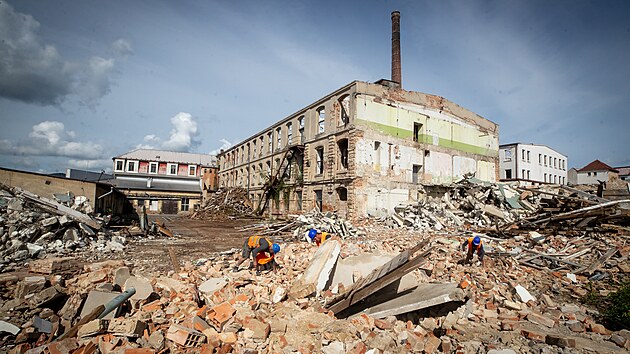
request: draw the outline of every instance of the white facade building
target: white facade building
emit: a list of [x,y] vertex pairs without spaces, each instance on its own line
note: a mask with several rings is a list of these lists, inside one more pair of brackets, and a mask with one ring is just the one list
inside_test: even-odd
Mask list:
[[544,145],[516,143],[500,145],[499,151],[500,181],[522,181],[528,184],[546,183],[557,184],[567,184],[567,173],[568,157]]

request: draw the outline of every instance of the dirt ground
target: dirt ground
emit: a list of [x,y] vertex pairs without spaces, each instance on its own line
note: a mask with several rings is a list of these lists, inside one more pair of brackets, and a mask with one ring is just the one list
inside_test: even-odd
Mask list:
[[134,263],[134,268],[142,272],[151,273],[167,272],[173,270],[173,266],[169,257],[169,247],[173,247],[180,262],[193,261],[203,258],[208,258],[212,253],[225,251],[235,248],[241,248],[245,237],[251,236],[247,233],[234,230],[238,227],[257,223],[257,220],[249,219],[226,220],[216,221],[190,219],[184,216],[176,215],[149,215],[149,222],[153,221],[165,224],[176,236],[172,238],[164,237],[152,239],[141,239],[131,241],[127,246],[123,258]]

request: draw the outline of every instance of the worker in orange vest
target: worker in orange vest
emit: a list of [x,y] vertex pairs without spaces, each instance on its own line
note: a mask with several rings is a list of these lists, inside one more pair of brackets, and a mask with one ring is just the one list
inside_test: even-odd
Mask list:
[[311,242],[315,242],[318,247],[324,242],[332,237],[332,235],[326,232],[322,232],[321,230],[311,229],[308,234],[308,236],[311,240]]
[[466,258],[464,261],[465,265],[471,263],[476,250],[480,262],[485,265],[483,258],[485,253],[483,246],[482,239],[478,236],[474,237],[470,237],[463,242],[462,246],[462,250],[467,252]]
[[261,270],[259,266],[259,260],[264,264],[275,265],[275,253],[280,252],[280,246],[271,242],[268,238],[260,236],[250,236],[245,241],[243,245],[242,254],[233,269],[233,271],[238,271],[240,264],[242,263],[251,256],[253,261],[250,264],[250,268],[256,268],[257,272]]

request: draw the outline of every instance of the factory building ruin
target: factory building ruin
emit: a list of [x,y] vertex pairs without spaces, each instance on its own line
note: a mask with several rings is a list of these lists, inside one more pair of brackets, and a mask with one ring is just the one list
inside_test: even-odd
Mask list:
[[355,81],[348,84],[255,134],[218,155],[220,187],[246,187],[251,200],[261,213],[272,215],[299,213],[317,208],[323,211],[335,211],[346,217],[390,214],[396,205],[416,200],[420,192],[431,186],[447,185],[469,173],[484,181],[496,181],[499,177],[498,153],[499,149],[498,125],[442,97],[402,89],[400,72],[399,14],[395,11],[392,15],[392,76],[396,81],[383,79],[373,83]]

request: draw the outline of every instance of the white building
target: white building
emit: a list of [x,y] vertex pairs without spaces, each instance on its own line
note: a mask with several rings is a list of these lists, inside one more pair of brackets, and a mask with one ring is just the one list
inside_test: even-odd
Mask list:
[[516,143],[500,145],[499,150],[500,181],[522,181],[528,184],[546,183],[559,184],[567,184],[567,168],[568,160],[566,156],[544,145]]
[[599,184],[599,181],[605,182],[609,182],[618,178],[619,171],[608,165],[598,160],[593,161],[581,169],[577,170],[577,184],[581,185],[584,184]]

